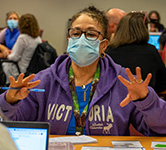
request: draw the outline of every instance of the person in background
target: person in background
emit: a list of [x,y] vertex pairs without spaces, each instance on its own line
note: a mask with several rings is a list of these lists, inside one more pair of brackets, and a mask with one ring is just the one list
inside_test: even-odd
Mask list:
[[116,8],[110,8],[112,9],[108,9],[108,12],[107,10],[106,14],[108,21],[108,36],[110,40],[111,41],[113,37],[116,30],[117,26],[119,23],[119,22],[124,15],[126,15],[126,12],[124,10]]
[[[39,43],[42,43],[42,40],[40,36],[40,31],[38,22],[35,16],[31,14],[23,14],[19,20],[19,26],[20,34],[17,40],[12,49],[12,51],[9,55],[7,52],[5,57],[9,60],[11,60],[17,63],[21,72],[24,73],[25,73],[27,68],[34,53],[35,49]],[[19,74],[15,64],[13,63],[6,63],[6,62],[2,64],[3,68],[4,73],[5,72],[7,80],[6,79],[6,84],[9,84],[9,76],[12,75],[15,79],[17,78]]]
[[7,27],[3,29],[0,33],[0,58],[4,58],[4,57],[3,53],[6,52],[4,53],[9,53],[12,51],[10,51],[15,43],[18,37],[20,32],[19,31],[18,26],[19,16],[17,12],[13,11],[6,13],[6,23]]
[[163,24],[160,23],[161,17],[160,19],[160,14],[155,10],[153,10],[149,12],[148,17],[150,22],[149,25],[149,31],[152,32],[162,32],[164,29],[165,28]]
[[0,132],[1,136],[0,141],[0,150],[18,150],[18,149],[15,144],[11,137],[11,136],[9,132],[4,125],[0,123]]
[[159,41],[160,45],[160,49],[158,50],[161,50],[161,52],[166,44],[166,30],[165,28],[160,36]]
[[166,69],[164,64],[156,48],[148,43],[149,37],[149,35],[147,27],[146,12],[131,12],[122,18],[119,24],[115,33],[115,35],[109,47],[107,48],[106,53],[110,55],[113,60],[124,67],[126,67],[130,68],[132,73],[136,75],[135,68],[135,67],[139,66],[141,68],[142,72],[142,76],[143,80],[144,80],[149,72],[152,73],[152,77],[151,81],[149,85],[154,88],[157,93],[166,90]]
[[[66,134],[70,134],[105,135],[120,136],[130,135],[129,128],[130,123],[132,123],[136,129],[145,135],[161,135],[166,136],[166,121],[165,117],[166,111],[166,102],[158,97],[154,90],[150,87],[148,87],[152,75],[148,74],[146,79],[142,82],[141,70],[138,66],[136,69],[136,76],[133,76],[129,68],[125,69],[119,65],[114,63],[112,59],[107,55],[104,52],[108,45],[108,41],[106,37],[108,25],[108,21],[104,12],[93,6],[90,6],[78,12],[72,17],[71,24],[68,30],[68,44],[67,51],[68,55],[62,55],[58,57],[53,65],[35,75],[33,74],[25,78],[23,73],[21,73],[16,81],[11,75],[10,78],[10,87],[15,88],[22,88],[19,90],[10,90],[0,95],[0,106],[5,116],[7,116],[10,120],[33,121],[45,121],[50,123],[51,134],[63,135]],[[29,92],[29,89],[34,88],[45,89],[45,92],[40,93],[36,92]]]

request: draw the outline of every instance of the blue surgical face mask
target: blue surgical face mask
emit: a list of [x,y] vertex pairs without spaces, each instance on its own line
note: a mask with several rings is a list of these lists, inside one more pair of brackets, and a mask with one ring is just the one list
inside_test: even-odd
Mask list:
[[84,34],[81,34],[83,35],[79,38],[78,39],[70,38],[69,39],[67,50],[68,53],[70,57],[78,66],[83,67],[87,66],[91,64],[96,61],[99,57],[99,50],[100,40],[90,41],[86,39]]
[[10,29],[14,29],[18,27],[18,21],[16,20],[8,20],[7,22],[8,26]]

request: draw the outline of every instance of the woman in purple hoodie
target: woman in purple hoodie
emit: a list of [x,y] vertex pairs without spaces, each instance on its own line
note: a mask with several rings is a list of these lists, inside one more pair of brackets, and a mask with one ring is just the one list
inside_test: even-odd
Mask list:
[[[51,127],[51,134],[59,134],[57,135],[68,134],[107,135],[130,135],[129,128],[130,122],[139,131],[145,135],[166,135],[166,121],[165,117],[166,111],[166,102],[159,98],[152,88],[148,86],[152,75],[148,74],[146,79],[142,82],[141,71],[139,67],[136,68],[136,76],[133,76],[129,69],[122,68],[120,65],[114,63],[112,59],[107,55],[104,52],[108,45],[108,41],[106,37],[108,21],[103,12],[93,6],[89,6],[76,14],[72,18],[70,26],[68,30],[68,44],[67,51],[68,55],[63,55],[58,57],[53,65],[35,75],[31,75],[25,78],[24,79],[24,74],[21,74],[16,81],[10,75],[10,87],[15,88],[20,88],[20,90],[9,90],[1,95],[0,96],[0,106],[5,115],[11,120],[30,121],[45,121],[50,123]],[[44,93],[36,92],[31,92],[27,90],[35,87],[41,89],[45,89]]]

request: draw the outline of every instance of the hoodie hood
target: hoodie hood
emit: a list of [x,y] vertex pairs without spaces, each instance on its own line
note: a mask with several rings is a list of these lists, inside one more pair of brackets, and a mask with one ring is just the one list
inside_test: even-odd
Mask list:
[[[97,84],[97,89],[101,89],[99,91],[102,93],[104,93],[108,91],[115,83],[118,79],[118,75],[121,74],[121,66],[117,64],[115,64],[111,57],[106,54],[106,57],[102,59],[101,57],[99,61],[101,68],[101,72],[99,81],[102,81]],[[69,56],[65,54],[58,57],[53,65],[51,65],[50,69],[52,73],[55,78],[55,80],[57,80],[63,88],[67,90],[69,85],[68,82],[68,75],[69,67],[71,64],[71,60]]]

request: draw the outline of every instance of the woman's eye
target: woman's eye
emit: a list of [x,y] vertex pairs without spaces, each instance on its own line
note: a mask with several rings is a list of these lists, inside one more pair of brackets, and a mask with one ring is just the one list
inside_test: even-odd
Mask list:
[[87,36],[90,37],[96,37],[96,34],[92,33],[87,33]]
[[72,36],[79,36],[79,33],[72,33]]
[[14,18],[10,18],[7,20],[17,20],[19,19],[15,17]]

